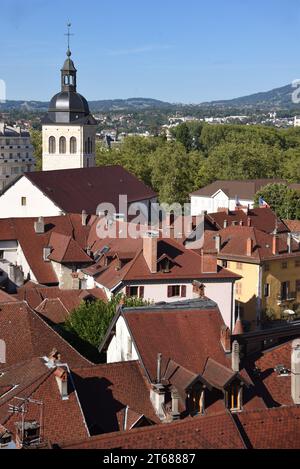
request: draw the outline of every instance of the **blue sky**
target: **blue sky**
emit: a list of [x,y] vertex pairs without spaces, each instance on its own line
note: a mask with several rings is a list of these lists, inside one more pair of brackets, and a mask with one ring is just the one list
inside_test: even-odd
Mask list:
[[300,0],[109,0],[0,0],[1,61],[0,78],[6,81],[8,99],[28,99],[47,100],[60,89],[59,70],[64,60],[66,47],[66,22],[71,21],[74,35],[71,39],[72,56],[78,71],[78,90],[90,100],[135,97],[150,97],[175,102],[198,103],[206,100],[231,98],[284,85],[300,77]]

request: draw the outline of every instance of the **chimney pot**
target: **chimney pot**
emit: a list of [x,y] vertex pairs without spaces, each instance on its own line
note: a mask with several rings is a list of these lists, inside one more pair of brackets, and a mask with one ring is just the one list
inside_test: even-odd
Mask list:
[[217,234],[215,237],[215,248],[218,254],[220,252],[221,248],[221,238],[220,234]]
[[157,252],[158,232],[156,231],[148,231],[143,238],[143,255],[146,262],[151,273],[156,273],[157,271]]
[[86,226],[87,225],[87,221],[88,215],[85,210],[82,210],[82,226]]
[[45,226],[44,219],[43,217],[39,217],[37,221],[34,222],[34,227],[35,233],[40,234],[45,233]]
[[239,343],[235,340],[232,345],[232,356],[231,354],[232,362],[232,370],[236,372],[239,372],[240,370],[240,348]]

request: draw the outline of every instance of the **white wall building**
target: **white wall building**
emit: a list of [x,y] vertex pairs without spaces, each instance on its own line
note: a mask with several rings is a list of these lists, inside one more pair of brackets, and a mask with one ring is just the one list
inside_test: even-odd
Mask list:
[[254,207],[254,201],[255,195],[260,189],[268,184],[275,183],[286,183],[286,181],[279,179],[258,179],[256,180],[232,180],[216,181],[190,194],[191,204],[191,215],[196,216],[201,214],[206,211],[208,213],[215,213],[222,209],[235,210],[237,206],[249,207],[250,209]]

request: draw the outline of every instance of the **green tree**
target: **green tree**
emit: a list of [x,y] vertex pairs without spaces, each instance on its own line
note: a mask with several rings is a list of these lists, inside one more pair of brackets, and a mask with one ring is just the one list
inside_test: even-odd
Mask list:
[[[121,299],[122,295],[118,295],[113,298],[107,303],[106,303],[101,300],[94,302],[82,302],[79,307],[72,311],[64,325],[64,329],[68,332],[70,332],[84,341],[96,348],[98,348],[116,312],[116,309]],[[124,298],[124,302],[125,306],[140,306],[146,304],[143,300],[131,297],[133,298]]]
[[39,130],[34,130],[32,129],[30,133],[31,141],[32,144],[34,149],[34,155],[36,162],[36,170],[41,170],[42,168],[42,132]]
[[261,189],[255,196],[255,206],[259,206],[259,198],[262,197],[275,212],[280,218],[287,219],[300,219],[300,195],[299,191],[294,190],[290,188],[284,184],[269,184]]

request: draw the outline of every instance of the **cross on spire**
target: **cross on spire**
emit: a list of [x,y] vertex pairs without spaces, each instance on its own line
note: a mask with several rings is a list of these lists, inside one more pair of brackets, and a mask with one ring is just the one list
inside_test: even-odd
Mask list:
[[70,36],[73,36],[74,34],[70,32],[70,29],[72,25],[69,21],[67,24],[68,32],[64,35],[68,37],[68,43],[67,56],[71,56],[70,45]]

